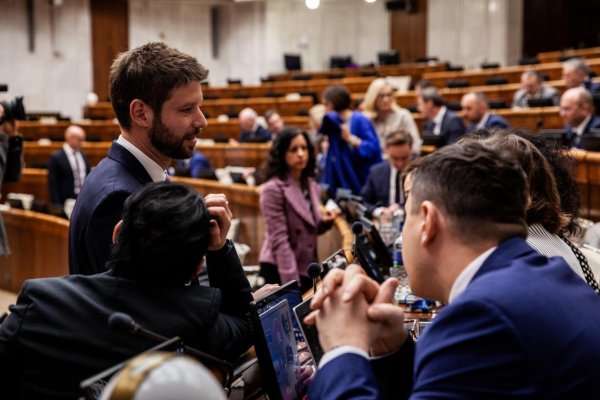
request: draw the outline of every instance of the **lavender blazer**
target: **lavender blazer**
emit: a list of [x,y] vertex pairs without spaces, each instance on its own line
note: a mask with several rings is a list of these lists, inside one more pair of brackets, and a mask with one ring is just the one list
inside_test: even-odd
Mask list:
[[299,280],[300,275],[308,276],[307,271],[308,264],[316,260],[317,235],[329,228],[332,224],[322,224],[319,209],[319,185],[311,178],[309,179],[310,207],[305,199],[301,189],[290,176],[284,180],[274,177],[264,184],[260,194],[260,205],[265,223],[265,235],[258,262],[270,263],[276,265],[283,283],[293,279]]

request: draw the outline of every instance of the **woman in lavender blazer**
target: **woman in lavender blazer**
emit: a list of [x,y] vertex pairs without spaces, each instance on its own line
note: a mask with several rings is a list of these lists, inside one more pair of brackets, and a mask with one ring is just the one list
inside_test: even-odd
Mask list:
[[286,128],[275,140],[270,151],[266,176],[268,180],[263,186],[260,196],[260,205],[265,223],[265,236],[259,259],[262,275],[268,283],[285,283],[294,279],[299,282],[303,292],[311,288],[312,282],[307,273],[308,264],[317,260],[317,235],[331,227],[335,213],[321,214],[319,210],[319,185],[314,181],[315,169],[315,155],[313,146],[307,134],[296,128]]

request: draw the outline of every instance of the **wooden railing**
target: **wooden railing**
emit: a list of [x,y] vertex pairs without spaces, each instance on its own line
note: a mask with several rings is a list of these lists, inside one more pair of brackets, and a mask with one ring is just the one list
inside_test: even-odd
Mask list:
[[545,52],[538,53],[537,57],[540,63],[544,63],[560,61],[561,58],[570,57],[579,57],[588,59],[595,58],[600,58],[600,47],[593,47],[595,48],[573,49],[559,51]]

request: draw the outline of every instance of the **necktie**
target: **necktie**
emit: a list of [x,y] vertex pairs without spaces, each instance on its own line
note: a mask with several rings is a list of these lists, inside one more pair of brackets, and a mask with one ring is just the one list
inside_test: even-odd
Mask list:
[[400,182],[400,175],[401,175],[399,171],[396,171],[395,186],[395,195],[394,200],[395,198],[395,203],[400,204],[401,204],[401,191],[402,193]]
[[590,268],[587,259],[576,246],[565,237],[561,236],[561,239],[570,247],[577,259],[582,269],[586,281],[592,288],[597,294],[600,294],[600,288],[593,273]]
[[82,186],[81,172],[79,160],[78,153],[77,151],[74,152],[75,170],[75,176],[76,174],[75,181],[75,190],[78,194]]

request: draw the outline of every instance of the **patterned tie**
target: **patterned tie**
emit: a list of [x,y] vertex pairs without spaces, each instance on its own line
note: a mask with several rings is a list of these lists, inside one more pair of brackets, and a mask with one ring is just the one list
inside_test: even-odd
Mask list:
[[171,182],[171,179],[167,171],[166,170],[164,171],[165,177],[165,182]]
[[575,245],[566,238],[562,236],[560,236],[563,241],[569,246],[575,255],[583,271],[584,276],[586,281],[592,288],[596,293],[600,295],[600,288],[590,267],[589,266],[587,259]]
[[399,171],[396,171],[395,186],[395,203],[399,204],[403,204],[401,202],[402,198],[401,194],[402,190],[401,191],[400,176],[401,175]]

